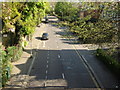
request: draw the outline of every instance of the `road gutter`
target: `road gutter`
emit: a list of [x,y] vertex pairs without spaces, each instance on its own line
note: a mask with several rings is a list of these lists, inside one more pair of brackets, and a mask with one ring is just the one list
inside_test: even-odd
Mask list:
[[35,59],[36,55],[36,51],[34,56],[33,54],[33,59],[31,63],[30,67],[27,73],[27,75],[29,75],[33,66]]

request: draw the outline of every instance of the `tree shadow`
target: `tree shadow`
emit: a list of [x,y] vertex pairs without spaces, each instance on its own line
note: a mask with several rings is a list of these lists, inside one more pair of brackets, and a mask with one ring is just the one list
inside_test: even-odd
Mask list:
[[36,39],[41,40],[41,37],[35,37]]
[[[35,57],[34,63],[32,64],[33,58],[28,58],[27,62],[25,63],[16,65],[17,68],[20,69],[21,72],[18,74],[23,75],[27,75],[31,65],[32,65],[33,65],[30,72],[29,77],[35,77],[30,79],[29,80],[29,85],[31,85],[27,88],[37,88],[42,87],[40,88],[47,87],[59,87],[76,88],[95,88],[95,86],[87,70],[83,64],[80,58],[75,54],[75,50],[74,49],[66,50],[68,49],[56,50],[50,50],[38,49],[36,52],[37,53]],[[105,88],[111,88],[118,83],[118,79],[115,78],[115,77],[107,68],[102,62],[98,60],[94,54],[92,53],[96,52],[92,50],[91,49],[89,53],[88,50],[82,49],[77,50],[77,52],[81,54],[86,60],[93,69],[95,73],[99,78],[103,84],[107,84],[105,86]],[[49,60],[47,57],[48,51],[49,53]],[[58,58],[58,53],[61,57],[62,58]],[[47,70],[47,64],[49,68]],[[35,51],[33,52],[35,53]],[[64,76],[63,74],[64,72]]]

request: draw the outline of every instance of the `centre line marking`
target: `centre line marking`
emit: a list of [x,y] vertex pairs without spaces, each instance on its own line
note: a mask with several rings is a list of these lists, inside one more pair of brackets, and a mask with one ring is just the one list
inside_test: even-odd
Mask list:
[[64,73],[62,73],[62,76],[64,80],[65,78]]
[[46,67],[48,68],[48,64]]
[[47,75],[45,78],[47,79]]
[[58,58],[60,58],[60,55],[58,55]]
[[47,63],[49,62],[48,60]]
[[47,69],[46,71],[46,75],[48,73]]

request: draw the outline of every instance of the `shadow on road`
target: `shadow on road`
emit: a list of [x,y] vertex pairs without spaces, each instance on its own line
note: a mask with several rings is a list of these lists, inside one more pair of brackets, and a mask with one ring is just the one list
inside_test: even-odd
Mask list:
[[[72,53],[76,51],[74,50],[69,49],[71,50],[64,49],[60,51],[59,50],[44,50],[38,49],[40,50],[33,50],[35,54],[36,51],[37,53],[35,57],[35,60],[31,69],[29,76],[29,81],[28,79],[29,86],[28,86],[29,88],[42,87],[60,87],[77,88],[95,88],[95,87],[91,82],[88,72],[86,72],[86,71],[82,65],[81,59],[80,61],[76,56],[75,57]],[[113,81],[118,79],[114,79],[115,76],[111,74],[111,70],[110,72],[103,63],[98,60],[97,60],[93,53],[94,53],[93,49],[92,51],[91,49],[90,54],[87,50],[76,50],[81,53],[82,56],[86,58],[87,61],[91,66],[94,70],[94,71],[101,80],[103,84],[104,83],[106,82],[106,88],[112,88],[114,87],[109,85],[117,85],[115,84],[119,82],[117,81]],[[32,66],[31,60],[32,62],[33,58],[29,58],[26,63],[17,65],[15,66],[21,71],[20,74],[23,75],[27,75],[28,70],[29,71],[31,64]],[[57,53],[61,53],[59,54],[65,58],[60,57],[62,58],[58,59]],[[47,55],[48,51],[49,51],[50,57],[48,60]],[[50,66],[48,67],[50,68],[46,69],[46,65]],[[29,54],[29,49],[28,51],[26,50]],[[64,76],[61,75],[64,73]],[[92,52],[93,52],[92,55],[91,52]],[[45,71],[48,70],[47,72]],[[104,80],[105,77],[105,82]]]
[[[34,88],[55,87],[59,87],[78,88],[96,88],[95,85],[92,80],[80,57],[81,54],[82,55],[93,69],[95,73],[100,80],[103,84],[105,88],[112,88],[119,84],[119,80],[112,74],[110,70],[108,70],[106,66],[101,62],[98,60],[94,54],[94,50],[80,49],[72,49],[50,50],[40,49],[36,49],[30,50],[32,49],[27,50],[26,48],[25,52],[30,54],[32,50],[32,54],[36,53],[36,55],[34,59],[32,58],[28,58],[28,59],[25,63],[19,64],[16,65],[16,66],[20,71],[19,75],[26,75],[28,80],[28,88]],[[62,42],[65,43],[72,45],[72,44],[77,46],[79,43],[78,41],[73,38],[69,38],[69,39],[63,37],[68,37],[67,36],[67,35],[68,34],[63,31],[62,30],[66,28],[61,28],[60,27],[61,31],[57,31],[54,33],[57,35],[63,36],[61,39]],[[41,40],[41,38],[40,37],[36,37],[36,39]],[[28,76],[28,71],[30,71],[29,75]],[[80,55],[78,55],[79,53]],[[49,57],[47,56],[49,55]],[[48,53],[49,51],[49,54]]]

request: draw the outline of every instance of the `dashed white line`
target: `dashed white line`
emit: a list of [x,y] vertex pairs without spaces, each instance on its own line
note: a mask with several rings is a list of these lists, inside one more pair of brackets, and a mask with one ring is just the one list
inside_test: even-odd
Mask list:
[[46,71],[46,75],[48,73],[47,69]]
[[45,66],[48,68],[48,65]]
[[46,58],[49,59],[49,57]]
[[64,80],[65,78],[64,73],[62,73],[62,76]]
[[60,55],[58,55],[58,58],[60,58]]
[[45,78],[47,79],[47,75]]
[[47,63],[49,62],[48,60]]

